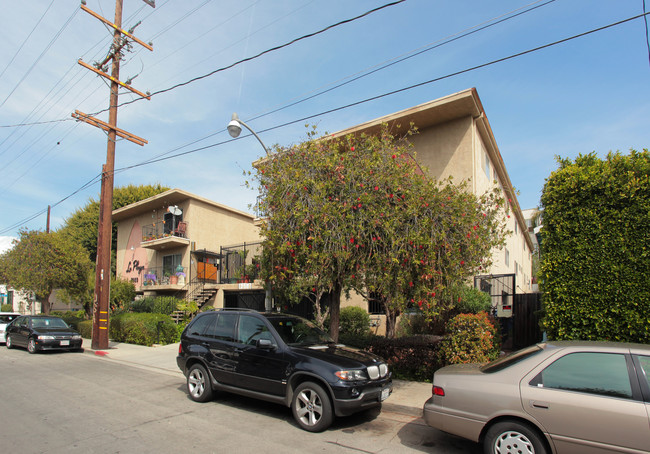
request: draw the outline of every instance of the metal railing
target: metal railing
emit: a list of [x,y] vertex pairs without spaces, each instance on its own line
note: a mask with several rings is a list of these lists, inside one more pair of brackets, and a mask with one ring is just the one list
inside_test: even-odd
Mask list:
[[161,221],[153,224],[146,225],[142,227],[142,242],[151,241],[167,237],[171,237],[188,238],[188,225],[187,221],[180,221],[174,229],[172,226]]
[[220,252],[221,258],[219,270],[219,283],[233,283],[252,282],[258,278],[260,270],[260,260],[262,252],[262,242],[260,241],[230,246],[221,247]]
[[147,268],[143,274],[143,286],[179,285],[185,285],[187,282],[187,272],[185,267],[181,267],[182,271],[178,267],[173,270],[162,267],[156,267],[154,268]]

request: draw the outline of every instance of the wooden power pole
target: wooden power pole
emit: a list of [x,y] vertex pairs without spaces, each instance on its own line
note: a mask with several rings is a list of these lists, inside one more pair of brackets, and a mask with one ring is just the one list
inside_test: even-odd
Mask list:
[[[115,146],[118,135],[142,146],[147,141],[117,128],[118,96],[119,87],[127,88],[143,97],[150,98],[127,85],[119,81],[120,60],[122,55],[122,49],[126,44],[127,37],[137,42],[152,51],[151,46],[144,43],[134,37],[131,33],[121,29],[123,0],[116,0],[114,24],[92,11],[82,4],[82,9],[106,24],[114,28],[113,43],[111,50],[105,60],[93,67],[84,63],[80,60],[79,64],[110,80],[109,120],[108,124],[78,111],[72,114],[74,118],[100,128],[107,132],[108,136],[106,164],[103,165],[102,170],[96,266],[95,289],[93,308],[92,349],[107,349],[109,345],[109,326],[111,258],[112,222],[112,213],[114,178]],[[111,75],[106,74],[102,69],[107,63],[112,60]]]

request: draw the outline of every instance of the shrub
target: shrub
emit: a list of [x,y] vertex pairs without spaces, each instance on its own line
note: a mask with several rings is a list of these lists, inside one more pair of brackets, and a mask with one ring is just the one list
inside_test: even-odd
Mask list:
[[77,329],[83,338],[90,339],[92,338],[92,334],[93,322],[92,320],[85,320],[77,323],[76,329]]
[[13,305],[11,304],[2,304],[0,310],[0,311],[5,312],[13,312]]
[[150,346],[156,343],[167,344],[177,342],[178,334],[176,325],[169,316],[162,314],[134,313],[123,313],[111,318],[109,334],[114,341]]
[[168,315],[172,314],[176,310],[178,305],[182,300],[174,297],[157,297],[154,302],[152,310],[152,313]]
[[57,316],[61,318],[69,325],[73,328],[78,330],[78,324],[86,319],[86,315],[84,310],[80,310],[76,311],[51,311],[49,315]]
[[381,357],[386,360],[393,374],[393,378],[420,381],[431,381],[434,372],[442,365],[439,359],[439,336],[412,336],[393,339],[377,336],[368,337],[367,350]]
[[369,323],[370,325],[370,316],[365,310],[359,307],[351,306],[340,309],[340,317],[339,326],[340,334],[347,334],[355,336],[364,336],[370,333]]
[[447,325],[447,334],[441,342],[440,349],[440,359],[445,365],[465,363],[486,362],[497,358],[499,351],[499,346],[496,342],[496,331],[486,312],[476,314],[460,314],[453,318]]
[[153,311],[153,307],[156,299],[157,298],[149,296],[150,297],[145,297],[140,299],[134,300],[130,305],[130,311],[136,313],[150,313]]
[[574,339],[645,343],[650,343],[650,324],[647,317],[650,312],[650,259],[648,236],[650,225],[650,151],[637,152],[631,149],[629,156],[611,152],[603,160],[594,153],[579,156],[574,160],[558,158],[559,168],[547,178],[541,198],[543,207],[542,260],[539,277],[545,312],[544,325],[549,338],[561,340]]

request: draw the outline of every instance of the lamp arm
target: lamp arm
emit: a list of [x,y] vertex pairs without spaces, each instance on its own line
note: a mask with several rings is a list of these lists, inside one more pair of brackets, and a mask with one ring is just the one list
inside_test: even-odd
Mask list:
[[269,154],[269,151],[260,138],[245,122],[239,119],[237,121],[244,126],[252,133],[262,146],[264,149],[268,157]]

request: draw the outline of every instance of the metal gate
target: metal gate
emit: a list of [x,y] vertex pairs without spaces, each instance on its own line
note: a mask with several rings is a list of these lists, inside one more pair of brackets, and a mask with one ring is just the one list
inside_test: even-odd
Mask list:
[[242,308],[251,309],[262,312],[265,310],[265,291],[231,292],[226,291],[224,294],[224,307],[229,308]]

